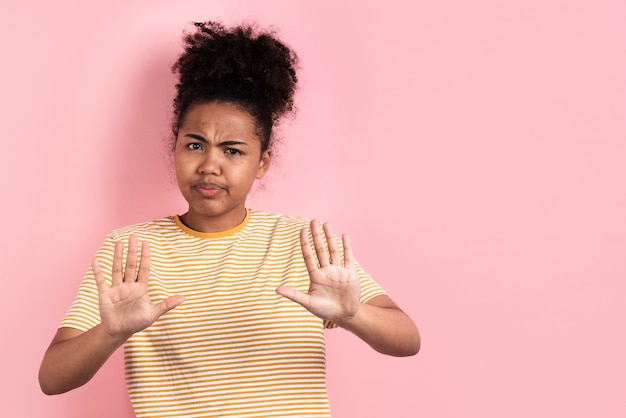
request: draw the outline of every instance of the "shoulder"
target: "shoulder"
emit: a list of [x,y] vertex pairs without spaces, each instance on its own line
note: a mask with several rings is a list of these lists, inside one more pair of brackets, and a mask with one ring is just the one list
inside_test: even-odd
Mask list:
[[142,240],[160,238],[169,235],[176,234],[179,230],[172,215],[155,220],[138,223],[115,229],[108,234],[106,237],[115,241],[128,239],[129,235],[135,235],[138,239]]
[[260,229],[283,230],[287,231],[294,230],[298,231],[309,226],[311,218],[299,217],[281,214],[269,213],[255,210],[251,210],[249,225],[255,229]]

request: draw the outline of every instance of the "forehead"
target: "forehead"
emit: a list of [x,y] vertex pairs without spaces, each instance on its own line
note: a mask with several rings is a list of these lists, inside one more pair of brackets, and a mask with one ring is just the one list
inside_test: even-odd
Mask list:
[[202,103],[191,106],[186,113],[186,114],[180,129],[186,131],[190,130],[199,131],[206,133],[220,133],[224,134],[229,133],[239,135],[252,136],[257,137],[255,120],[250,114],[241,107],[235,104],[228,102],[213,102],[209,103]]

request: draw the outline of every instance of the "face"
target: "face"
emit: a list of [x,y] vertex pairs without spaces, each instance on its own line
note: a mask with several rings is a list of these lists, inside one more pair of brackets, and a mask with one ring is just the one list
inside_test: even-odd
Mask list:
[[213,102],[190,107],[179,130],[174,155],[174,161],[178,185],[189,206],[189,211],[181,217],[182,221],[192,229],[203,232],[219,232],[238,226],[245,217],[245,204],[246,198],[255,180],[264,177],[271,160],[270,150],[261,151],[261,140],[257,134],[254,120],[248,113],[232,103],[217,103]]

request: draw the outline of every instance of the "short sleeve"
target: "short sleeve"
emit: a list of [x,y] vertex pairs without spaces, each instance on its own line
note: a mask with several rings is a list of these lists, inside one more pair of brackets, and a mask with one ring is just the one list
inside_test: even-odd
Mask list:
[[[98,299],[98,293],[94,275],[90,266],[80,284],[76,296],[70,308],[61,322],[59,328],[67,327],[76,329],[85,332],[99,324],[101,320],[99,312]],[[106,237],[106,239],[98,250],[95,256],[99,263],[106,280],[110,283],[110,277],[115,241],[111,234]]]

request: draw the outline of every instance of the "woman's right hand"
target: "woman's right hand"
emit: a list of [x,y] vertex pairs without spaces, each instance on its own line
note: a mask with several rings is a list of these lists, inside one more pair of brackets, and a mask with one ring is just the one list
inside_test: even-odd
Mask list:
[[120,240],[115,244],[110,287],[106,282],[104,276],[97,260],[92,260],[92,269],[95,276],[99,297],[99,308],[102,324],[105,332],[113,337],[127,339],[133,334],[146,328],[152,324],[162,315],[181,304],[184,300],[183,295],[171,296],[156,304],[152,303],[148,294],[148,286],[150,270],[150,256],[149,245],[147,241],[141,242],[141,257],[138,265],[138,244],[135,235],[130,235],[128,242],[128,251],[125,265],[123,268],[123,255],[124,245]]

